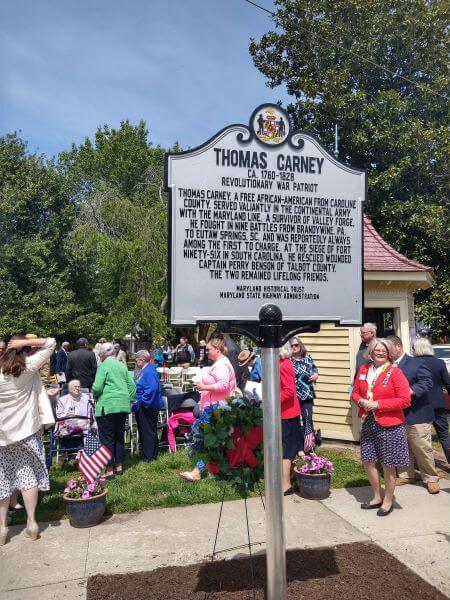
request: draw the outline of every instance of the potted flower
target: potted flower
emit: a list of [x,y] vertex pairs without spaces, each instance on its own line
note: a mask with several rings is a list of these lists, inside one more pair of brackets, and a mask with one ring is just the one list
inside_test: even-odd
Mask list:
[[69,480],[67,486],[64,490],[64,498],[66,502],[66,511],[70,519],[70,523],[73,527],[80,528],[90,527],[99,523],[106,509],[106,498],[107,490],[104,486],[105,478],[97,478],[94,482],[89,482],[84,476],[79,476],[78,478]]
[[297,461],[294,470],[294,476],[297,481],[297,485],[301,496],[307,499],[324,499],[328,497],[330,492],[330,484],[331,474],[334,473],[333,463],[325,457],[311,453],[306,455],[302,460]]

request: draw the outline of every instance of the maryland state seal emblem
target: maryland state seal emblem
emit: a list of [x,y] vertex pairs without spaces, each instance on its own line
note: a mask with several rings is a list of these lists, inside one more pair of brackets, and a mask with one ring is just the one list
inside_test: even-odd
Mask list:
[[263,105],[254,113],[251,125],[252,125],[255,136],[262,142],[269,145],[278,145],[284,142],[289,135],[290,124],[289,119],[285,112],[274,105]]

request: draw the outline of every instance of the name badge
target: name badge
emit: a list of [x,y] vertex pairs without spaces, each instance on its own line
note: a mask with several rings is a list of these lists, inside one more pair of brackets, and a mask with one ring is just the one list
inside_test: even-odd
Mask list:
[[363,381],[366,380],[366,375],[364,374],[362,374],[359,376],[359,380]]

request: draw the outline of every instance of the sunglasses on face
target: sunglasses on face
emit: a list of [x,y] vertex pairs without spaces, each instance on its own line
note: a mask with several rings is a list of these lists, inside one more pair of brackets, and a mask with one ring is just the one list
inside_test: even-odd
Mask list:
[[291,344],[291,348],[294,348],[299,347],[299,344],[293,343],[295,344]]

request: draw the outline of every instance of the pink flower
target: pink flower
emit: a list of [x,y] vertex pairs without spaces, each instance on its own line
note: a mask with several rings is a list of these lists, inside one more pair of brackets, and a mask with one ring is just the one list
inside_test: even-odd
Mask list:
[[66,494],[70,492],[70,488],[68,487],[67,486],[64,490],[64,494],[65,492]]
[[304,465],[300,468],[300,472],[303,473],[307,473],[308,471],[308,465]]
[[89,483],[87,486],[88,493],[89,492],[94,492],[95,488],[95,484],[93,483]]
[[86,499],[90,497],[90,495],[89,491],[85,490],[82,494],[82,499]]
[[76,486],[76,481],[74,480],[69,480],[68,482],[68,486],[70,489],[74,489]]
[[81,487],[77,487],[76,490],[77,493],[80,494],[84,491],[83,490]]

